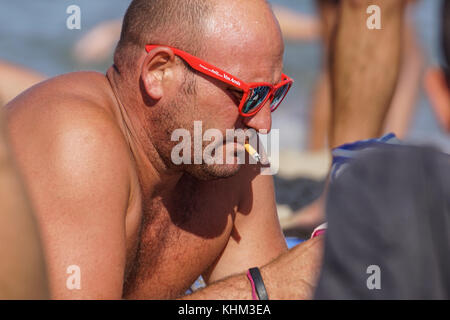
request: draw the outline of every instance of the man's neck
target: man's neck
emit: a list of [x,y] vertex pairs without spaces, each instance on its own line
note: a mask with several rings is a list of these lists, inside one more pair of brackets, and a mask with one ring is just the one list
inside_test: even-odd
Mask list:
[[144,103],[140,97],[141,93],[136,87],[138,85],[131,85],[130,82],[123,78],[113,66],[107,72],[107,77],[111,85],[112,92],[114,96],[114,109],[121,128],[129,145],[136,163],[139,178],[144,194],[159,194],[170,190],[174,188],[182,176],[182,172],[171,169],[166,164],[153,143],[151,137],[145,128],[144,120],[148,115],[145,114],[144,107],[139,107]]

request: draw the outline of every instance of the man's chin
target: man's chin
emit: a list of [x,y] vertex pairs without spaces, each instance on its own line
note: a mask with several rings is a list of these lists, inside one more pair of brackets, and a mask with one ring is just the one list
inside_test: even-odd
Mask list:
[[231,177],[237,174],[241,168],[241,164],[203,164],[201,165],[196,165],[188,166],[187,171],[189,174],[197,179],[206,181],[209,180],[222,179]]

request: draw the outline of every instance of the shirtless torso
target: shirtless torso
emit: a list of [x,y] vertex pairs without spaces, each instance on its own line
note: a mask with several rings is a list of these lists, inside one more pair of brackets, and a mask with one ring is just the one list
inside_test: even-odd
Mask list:
[[[160,189],[157,180],[163,178],[154,175],[143,157],[134,132],[129,125],[127,112],[117,99],[109,81],[104,75],[90,72],[69,74],[46,81],[21,95],[8,106],[8,125],[16,157],[23,174],[38,217],[49,269],[50,287],[54,298],[174,298],[182,296],[188,287],[202,274],[208,283],[243,271],[252,266],[266,264],[287,250],[277,220],[271,177],[257,175],[258,169],[245,165],[235,177],[211,181],[199,181],[187,175],[165,178],[173,180],[172,186]],[[78,265],[81,271],[81,290],[69,290],[66,285],[69,265]],[[263,182],[264,188],[257,187]]]

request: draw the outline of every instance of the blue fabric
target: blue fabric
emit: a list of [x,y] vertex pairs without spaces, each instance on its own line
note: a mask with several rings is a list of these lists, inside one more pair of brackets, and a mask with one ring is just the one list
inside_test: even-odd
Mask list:
[[295,246],[303,242],[304,240],[294,237],[286,237],[285,239],[288,247],[290,249]]
[[332,166],[330,176],[331,181],[335,180],[342,172],[352,161],[366,153],[366,152],[374,149],[375,147],[393,145],[401,145],[402,143],[395,135],[394,133],[390,133],[377,139],[370,139],[357,141],[353,143],[345,144],[333,149],[332,154],[333,159],[332,162]]

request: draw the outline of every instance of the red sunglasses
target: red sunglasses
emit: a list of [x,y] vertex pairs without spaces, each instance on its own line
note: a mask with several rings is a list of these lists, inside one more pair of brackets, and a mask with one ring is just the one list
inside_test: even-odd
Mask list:
[[[173,47],[164,46],[171,49],[174,53],[176,55],[183,59],[188,65],[197,71],[221,81],[240,89],[243,93],[239,106],[239,111],[242,116],[247,117],[255,115],[265,104],[270,98],[270,107],[272,112],[275,111],[284,99],[291,87],[294,81],[283,73],[282,76],[282,81],[275,86],[267,82],[255,83],[247,83],[228,73],[194,56]],[[158,45],[146,45],[146,51],[148,52],[160,46]]]

